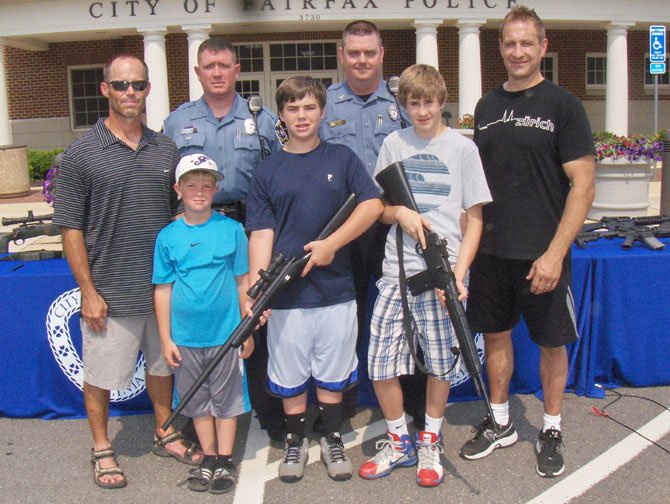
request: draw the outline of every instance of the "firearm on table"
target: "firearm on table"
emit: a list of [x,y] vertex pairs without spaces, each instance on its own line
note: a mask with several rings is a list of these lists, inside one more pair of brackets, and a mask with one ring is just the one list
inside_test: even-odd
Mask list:
[[52,224],[53,214],[35,216],[30,209],[26,217],[11,218],[3,217],[1,222],[3,226],[19,225],[10,232],[4,233],[0,233],[0,253],[8,253],[10,243],[15,242],[20,243],[27,239],[42,236],[56,236],[61,234],[59,226]]
[[[252,307],[253,315],[244,317],[234,330],[229,338],[218,350],[210,362],[183,397],[180,397],[178,405],[161,428],[166,431],[179,414],[223,358],[233,348],[238,348],[252,335],[259,323],[263,313],[274,305],[288,286],[299,277],[311,257],[311,252],[299,258],[288,258],[280,254],[274,257],[267,269],[259,271],[260,279],[246,292],[255,301]],[[356,195],[351,194],[317,237],[316,240],[323,240],[337,230],[348,218],[356,207]]]
[[[459,352],[462,357],[464,364],[473,381],[476,391],[484,400],[489,413],[493,420],[494,416],[484,383],[482,367],[474,340],[474,336],[468,323],[463,305],[458,299],[459,294],[456,284],[455,277],[448,260],[447,244],[446,239],[442,239],[434,232],[424,229],[426,241],[426,249],[421,251],[427,267],[425,271],[408,278],[407,283],[413,295],[417,295],[429,289],[436,288],[444,291],[448,310],[460,348]],[[382,170],[376,177],[384,192],[384,196],[394,205],[404,206],[419,213],[402,162],[396,162]],[[420,244],[417,244],[417,250],[420,250]]]
[[581,248],[585,248],[587,243],[603,238],[610,239],[617,237],[624,238],[622,249],[630,249],[635,242],[641,242],[653,250],[660,250],[664,248],[664,244],[657,238],[670,236],[670,217],[663,215],[658,216],[638,217],[603,217],[599,222],[584,224],[579,234],[575,239],[575,243]]

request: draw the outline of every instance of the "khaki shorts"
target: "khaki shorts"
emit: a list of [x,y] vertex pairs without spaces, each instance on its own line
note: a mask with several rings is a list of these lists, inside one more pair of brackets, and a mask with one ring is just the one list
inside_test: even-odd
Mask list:
[[120,317],[107,317],[107,328],[101,332],[92,332],[82,318],[81,323],[84,382],[105,390],[118,390],[127,388],[131,384],[140,349],[144,355],[147,367],[147,373],[153,376],[169,376],[173,373],[162,356],[161,346],[155,315]]

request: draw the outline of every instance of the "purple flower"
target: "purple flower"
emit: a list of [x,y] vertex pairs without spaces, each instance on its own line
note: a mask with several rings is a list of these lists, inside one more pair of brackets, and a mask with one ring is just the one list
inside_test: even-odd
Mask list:
[[663,131],[654,136],[640,135],[632,135],[628,137],[618,136],[608,132],[593,133],[596,150],[596,160],[598,161],[609,158],[614,159],[626,159],[630,161],[637,161],[641,160],[649,162],[661,160],[664,151],[662,139]]
[[54,205],[55,198],[56,194],[57,176],[58,172],[58,164],[54,163],[49,169],[44,179],[42,192],[43,196],[45,202],[52,206]]

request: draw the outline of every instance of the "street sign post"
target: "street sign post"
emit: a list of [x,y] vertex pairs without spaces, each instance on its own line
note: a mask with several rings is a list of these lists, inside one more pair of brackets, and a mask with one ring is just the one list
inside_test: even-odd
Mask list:
[[658,132],[658,75],[666,72],[666,27],[663,25],[650,25],[649,32],[650,74],[654,75],[654,132]]

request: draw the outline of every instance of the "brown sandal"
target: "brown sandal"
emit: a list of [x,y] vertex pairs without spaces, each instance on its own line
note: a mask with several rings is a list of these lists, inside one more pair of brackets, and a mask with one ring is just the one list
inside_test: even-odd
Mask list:
[[[100,488],[108,489],[123,488],[127,486],[127,481],[123,472],[118,465],[114,456],[114,450],[111,448],[96,451],[92,448],[91,452],[91,461],[93,468],[93,475],[94,481]],[[105,482],[100,481],[100,477],[108,475],[121,475],[124,479],[118,481],[105,483]],[[100,461],[107,458],[112,458],[117,463],[117,467],[105,468],[101,468]]]
[[[176,431],[161,438],[156,432],[152,444],[152,452],[157,455],[163,457],[173,457],[178,461],[190,465],[197,466],[201,464],[203,459],[203,455],[198,460],[194,460],[194,456],[201,452],[198,449],[197,443],[193,443],[185,439],[182,433],[178,431]],[[166,445],[176,441],[181,441],[187,449],[183,455],[180,455],[167,449]]]

